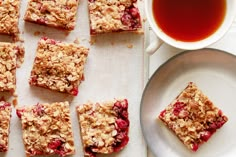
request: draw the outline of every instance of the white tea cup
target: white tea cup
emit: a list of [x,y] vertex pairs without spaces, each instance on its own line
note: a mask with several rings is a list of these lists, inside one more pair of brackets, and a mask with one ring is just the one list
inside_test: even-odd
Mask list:
[[[190,42],[177,40],[171,37],[164,32],[158,25],[155,19],[153,11],[153,1],[155,0],[145,0],[145,12],[149,23],[152,29],[157,37],[155,40],[151,41],[150,45],[145,49],[148,54],[152,54],[158,50],[158,48],[163,44],[161,43],[166,43],[172,46],[180,49],[189,50],[200,49],[208,46],[214,43],[223,37],[223,36],[229,29],[234,20],[234,18],[236,14],[236,0],[226,0],[226,6],[225,15],[221,25],[220,25],[216,31],[207,37],[201,40],[193,41]],[[173,0],[176,1],[178,0]]]

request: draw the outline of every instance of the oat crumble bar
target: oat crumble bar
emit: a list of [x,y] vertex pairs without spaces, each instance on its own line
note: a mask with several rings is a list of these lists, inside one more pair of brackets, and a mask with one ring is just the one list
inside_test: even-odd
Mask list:
[[82,139],[85,155],[87,157],[96,157],[96,154],[99,153],[106,154],[120,151],[122,149],[126,146],[129,140],[128,133],[129,129],[128,108],[128,101],[125,99],[119,99],[121,100],[116,100],[100,103],[92,103],[90,102],[76,107],[77,112],[79,121]]
[[176,99],[169,104],[159,115],[159,119],[163,121],[165,125],[175,133],[178,138],[182,141],[185,146],[193,151],[197,151],[200,145],[201,145],[205,142],[207,142],[210,137],[228,121],[228,118],[224,115],[222,111],[215,106],[209,99],[207,96],[202,93],[194,83],[190,82],[186,88],[178,95]]
[[137,0],[88,0],[89,15],[90,23],[90,34],[93,35],[110,32],[115,32],[128,31],[139,32],[141,28],[141,19],[138,7],[137,6]]
[[60,156],[72,155],[75,151],[74,141],[73,136],[70,116],[69,103],[67,102],[57,102],[50,104],[45,103],[43,104],[39,104],[31,106],[19,107],[17,108],[16,112],[18,116],[21,120],[23,137],[23,143],[24,141],[26,155],[30,156],[41,155],[50,155],[57,154]]
[[65,43],[43,37],[38,44],[37,52],[30,78],[29,83],[33,85],[61,92],[65,92],[71,94],[75,96],[78,94],[78,87],[84,79],[84,64],[85,64],[89,49],[78,45],[73,43]]
[[28,3],[27,9],[23,20],[39,24],[46,25],[53,27],[60,28],[68,30],[73,30],[75,26],[76,20],[76,15],[78,7],[79,0],[29,0]]
[[[14,92],[16,88],[16,69],[18,66],[18,56],[22,55],[21,56],[21,58],[24,54],[24,49],[22,46],[18,45],[12,43],[0,42],[0,82],[0,92],[7,91],[14,93]],[[21,60],[23,59],[22,57]]]
[[12,110],[11,105],[11,104],[2,100],[0,102],[0,120],[1,118],[0,123],[0,152],[6,152],[8,149],[8,144],[10,128],[11,111]]
[[0,0],[0,32],[1,34],[16,35],[19,33],[18,22],[19,20],[20,0]]

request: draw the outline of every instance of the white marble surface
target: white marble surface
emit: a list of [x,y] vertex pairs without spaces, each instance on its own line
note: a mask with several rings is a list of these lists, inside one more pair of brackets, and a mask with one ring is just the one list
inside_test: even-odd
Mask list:
[[[158,67],[164,63],[169,59],[177,54],[185,50],[177,49],[166,44],[163,44],[158,51],[147,59],[149,62],[148,66],[147,64],[148,70],[148,76],[146,77],[151,77],[152,75]],[[235,43],[236,39],[236,19],[228,32],[227,32],[223,38],[214,44],[208,47],[211,48],[215,48],[226,51],[228,52],[236,55],[236,47]],[[148,34],[147,36],[147,41],[152,41],[154,34],[151,30],[148,38]],[[154,156],[149,150],[148,153],[147,157],[154,157]],[[147,42],[146,46],[148,44]]]

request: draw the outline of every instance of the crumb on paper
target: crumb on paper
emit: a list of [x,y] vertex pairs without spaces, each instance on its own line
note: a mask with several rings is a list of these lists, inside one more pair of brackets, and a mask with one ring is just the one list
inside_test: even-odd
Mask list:
[[79,38],[76,38],[74,41],[75,44],[80,44],[80,42]]
[[37,36],[41,34],[41,32],[39,31],[35,31],[34,34],[34,36]]
[[133,48],[133,44],[127,44],[127,48]]
[[16,107],[18,104],[18,97],[14,97],[12,101],[13,106]]
[[96,43],[96,39],[95,38],[91,38],[89,42],[91,44],[89,45],[94,45]]
[[13,95],[13,97],[18,97],[18,96],[17,92],[14,92]]
[[143,18],[143,22],[146,22],[147,20],[147,18]]

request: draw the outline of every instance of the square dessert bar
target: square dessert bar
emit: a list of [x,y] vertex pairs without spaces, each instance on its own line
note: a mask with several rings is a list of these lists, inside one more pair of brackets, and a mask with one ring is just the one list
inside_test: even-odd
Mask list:
[[126,146],[129,140],[128,133],[129,129],[128,106],[128,102],[125,98],[120,100],[116,100],[100,103],[91,103],[91,102],[81,105],[76,108],[78,116],[83,144],[85,156],[90,157],[96,157],[96,154],[99,153],[106,154],[120,151],[122,149]]
[[89,11],[90,25],[90,34],[93,35],[110,32],[116,32],[127,31],[140,32],[141,26],[141,19],[140,15],[139,10],[136,5],[136,0],[88,0]]
[[216,107],[214,105],[209,99],[209,98],[200,91],[194,83],[190,82],[186,88],[178,95],[176,99],[169,104],[159,115],[159,119],[163,121],[169,129],[171,129],[176,135],[183,143],[188,148],[194,151],[197,151],[200,145],[207,141],[213,134],[227,122],[228,118],[224,115],[222,111]]
[[0,123],[0,152],[6,152],[8,149],[8,144],[10,128],[11,111],[12,110],[11,105],[11,104],[2,100],[0,102],[0,120],[1,118]]
[[16,88],[16,70],[17,66],[18,56],[24,53],[24,50],[22,46],[11,43],[0,42],[0,82],[0,92],[7,91],[14,92]]
[[70,116],[69,103],[67,102],[56,102],[51,104],[43,103],[45,104],[39,104],[31,106],[19,107],[17,108],[16,112],[18,116],[21,120],[22,127],[23,139],[25,150],[27,156],[44,155],[51,155],[56,154],[60,156],[64,156],[74,154],[75,150],[73,136]]
[[15,35],[19,33],[18,23],[19,19],[20,4],[20,0],[0,0],[0,33],[2,34]]
[[60,28],[68,30],[73,30],[75,26],[76,20],[76,15],[78,7],[79,0],[29,0],[26,12],[24,18],[25,21],[33,22],[38,24],[47,25],[53,27]]
[[78,87],[80,83],[84,80],[84,66],[89,50],[86,48],[73,43],[64,43],[43,37],[40,41],[39,40],[36,56],[30,78],[29,83],[33,85],[61,92],[65,92],[71,94],[75,96],[78,94]]

